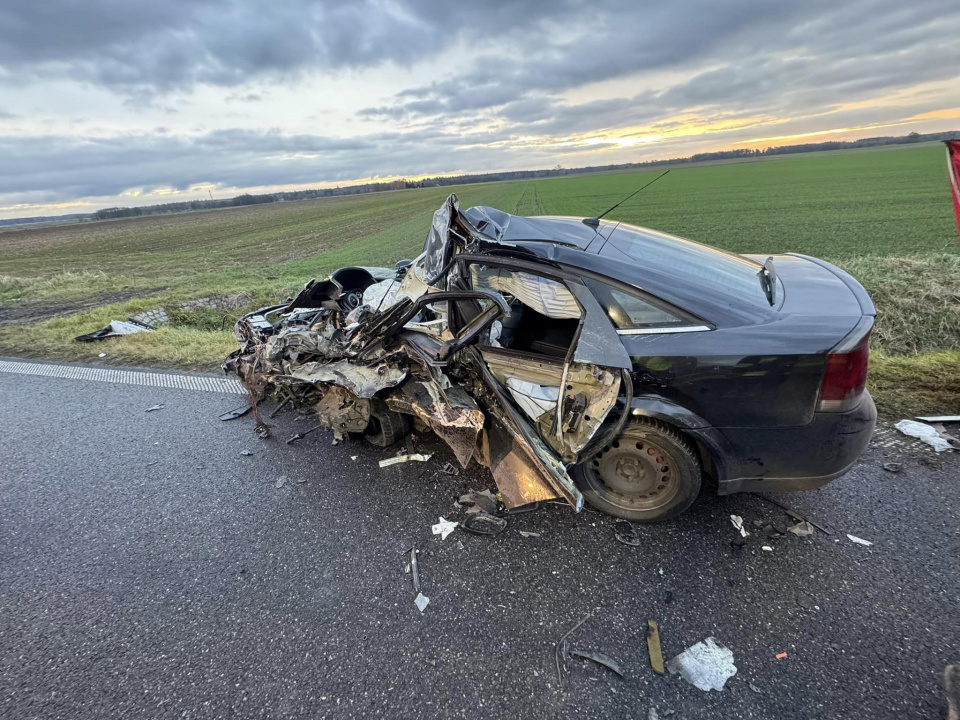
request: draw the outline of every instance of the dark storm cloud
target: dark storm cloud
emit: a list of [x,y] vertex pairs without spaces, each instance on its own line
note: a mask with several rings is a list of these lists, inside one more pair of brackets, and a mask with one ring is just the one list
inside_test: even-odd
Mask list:
[[[397,119],[487,111],[514,123],[535,123],[546,120],[545,131],[586,130],[593,112],[595,128],[611,127],[617,111],[635,123],[634,110],[643,118],[703,105],[745,105],[792,111],[812,101],[822,106],[925,81],[947,79],[960,73],[960,6],[955,2],[924,0],[906,6],[897,0],[853,0],[843,4],[814,1],[801,3],[695,2],[667,4],[653,10],[638,3],[632,9],[600,14],[586,30],[565,40],[531,50],[526,46],[479,58],[468,72],[398,93],[391,104],[368,108],[361,115]],[[557,94],[594,82],[622,78],[635,73],[662,70],[690,70],[710,68],[690,79],[657,92],[645,91],[634,96],[580,105],[581,110],[556,101]],[[789,95],[796,103],[775,107]]]
[[131,93],[145,94],[188,88],[199,81],[229,86],[260,77],[292,78],[304,71],[371,67],[390,60],[403,65],[431,56],[463,37],[479,42],[497,35],[507,38],[521,31],[529,33],[572,12],[571,3],[553,0],[495,0],[479,4],[400,0],[291,0],[267,5],[251,0],[168,0],[141,4],[127,0],[47,0],[43,2],[13,2],[0,5],[0,77],[21,80],[33,77],[61,77],[87,81]]

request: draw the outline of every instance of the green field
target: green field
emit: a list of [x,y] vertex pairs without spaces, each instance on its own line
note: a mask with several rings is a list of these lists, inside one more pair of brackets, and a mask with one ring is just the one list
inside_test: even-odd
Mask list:
[[[229,331],[219,331],[224,314],[209,310],[176,313],[176,324],[151,333],[90,345],[71,342],[73,337],[142,310],[191,298],[247,292],[246,307],[282,298],[313,277],[347,264],[381,265],[418,254],[432,214],[449,192],[457,192],[463,206],[486,204],[519,214],[596,215],[654,177],[658,172],[604,174],[402,191],[174,215],[0,232],[0,322],[0,353],[87,361],[106,351],[108,361],[210,369],[235,346]],[[609,218],[639,224],[738,252],[798,252],[825,258],[852,272],[871,292],[879,311],[870,379],[881,406],[888,413],[960,411],[960,255],[941,145],[779,156],[761,161],[679,168],[615,211]],[[130,299],[26,325],[58,307],[75,308],[122,298]]]

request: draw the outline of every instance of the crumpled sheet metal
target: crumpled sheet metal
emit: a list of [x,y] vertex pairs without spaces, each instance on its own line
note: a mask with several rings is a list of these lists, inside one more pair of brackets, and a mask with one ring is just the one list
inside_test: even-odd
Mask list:
[[288,376],[307,382],[339,385],[348,390],[360,398],[369,399],[381,390],[399,385],[407,377],[407,371],[389,363],[382,363],[372,366],[364,366],[351,363],[346,359],[328,363],[308,362],[290,369]]
[[462,467],[466,468],[472,456],[485,420],[484,414],[469,395],[457,387],[451,387],[444,391],[433,381],[406,383],[401,392],[392,394],[387,400],[388,407],[394,411],[412,413],[431,428],[451,449]]
[[722,690],[727,680],[736,674],[737,669],[734,664],[732,651],[716,641],[712,636],[703,641],[689,647],[667,663],[667,669],[674,674],[679,673],[685,680],[702,691]]

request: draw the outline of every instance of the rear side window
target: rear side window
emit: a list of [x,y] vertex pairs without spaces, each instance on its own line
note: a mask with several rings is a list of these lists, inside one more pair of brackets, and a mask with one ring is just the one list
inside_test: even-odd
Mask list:
[[711,285],[763,305],[769,306],[767,299],[758,275],[761,266],[749,259],[692,241],[669,235],[626,225],[621,225],[611,233],[599,254],[635,262],[642,266],[650,266],[672,273],[679,282],[696,282],[701,285]]
[[611,321],[617,329],[649,328],[666,328],[689,323],[685,320],[643,298],[590,278],[582,279],[604,309]]

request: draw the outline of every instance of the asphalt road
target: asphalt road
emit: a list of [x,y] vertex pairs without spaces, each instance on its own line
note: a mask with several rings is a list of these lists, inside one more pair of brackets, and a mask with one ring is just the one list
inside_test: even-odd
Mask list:
[[[317,432],[290,446],[283,441],[308,425],[279,415],[272,440],[256,440],[251,417],[221,423],[216,416],[242,403],[243,396],[0,373],[0,718],[20,719],[374,717],[647,718],[649,709],[678,718],[943,718],[946,711],[938,676],[947,662],[959,660],[960,462],[944,457],[935,471],[900,451],[872,449],[854,471],[821,491],[779,498],[834,533],[767,540],[755,531],[740,557],[733,555],[730,516],[789,524],[784,513],[755,496],[704,497],[676,522],[641,528],[639,548],[615,542],[611,518],[556,506],[510,518],[507,530],[497,537],[476,537],[458,529],[443,542],[429,531],[440,516],[460,517],[453,500],[468,488],[493,487],[488,472],[475,469],[452,478],[438,471],[452,456],[435,440],[419,439],[417,448],[437,453],[431,461],[380,469],[376,461],[393,454],[356,440],[332,447],[330,433]],[[659,621],[665,659],[710,635],[731,649],[738,671],[721,692],[703,692],[676,676],[658,676],[650,669],[644,632],[648,618]],[[570,640],[570,647],[600,651],[621,663],[623,679],[588,661],[570,659],[566,685],[558,687],[553,648],[562,634],[599,607]],[[420,614],[402,550],[421,547],[420,572],[429,607]],[[899,474],[880,470],[882,460],[900,458],[906,466]],[[847,532],[874,542],[869,548],[849,541]]]

